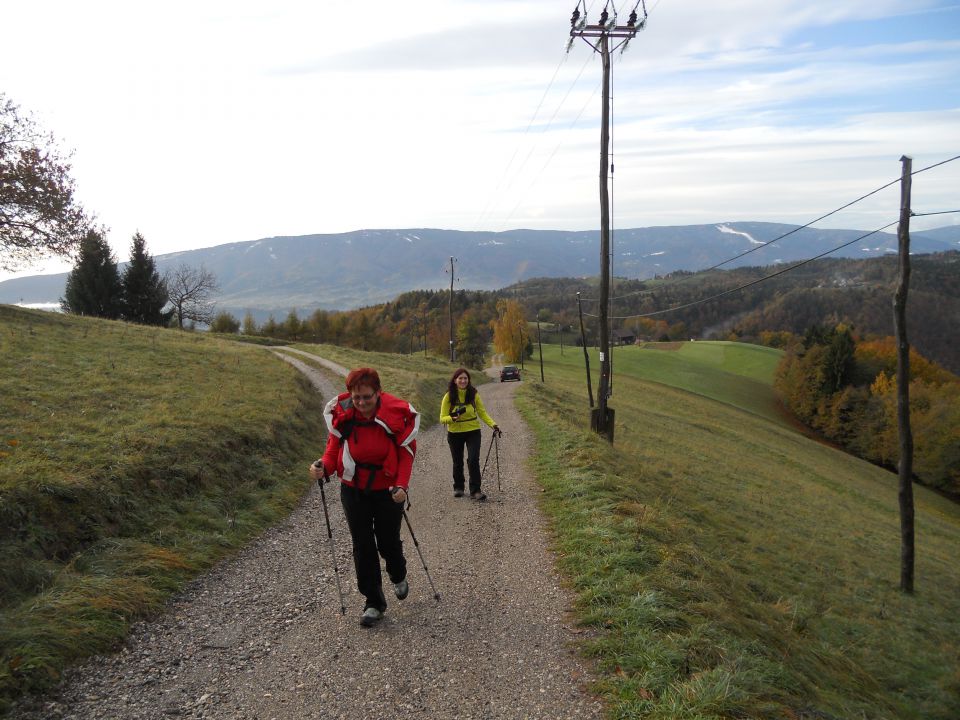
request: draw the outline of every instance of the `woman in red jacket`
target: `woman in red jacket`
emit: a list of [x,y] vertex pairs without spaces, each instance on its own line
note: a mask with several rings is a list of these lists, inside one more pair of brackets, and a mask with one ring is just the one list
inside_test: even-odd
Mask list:
[[326,404],[324,415],[329,433],[324,456],[310,467],[311,477],[318,481],[335,474],[340,478],[341,501],[352,538],[354,561],[359,592],[367,598],[361,621],[364,626],[372,626],[381,620],[387,605],[383,591],[379,555],[383,557],[396,596],[400,601],[407,597],[409,589],[400,533],[402,514],[416,449],[416,437],[419,427],[419,415],[410,403],[382,391],[378,373],[373,368],[359,368],[350,372],[346,379],[347,390]]

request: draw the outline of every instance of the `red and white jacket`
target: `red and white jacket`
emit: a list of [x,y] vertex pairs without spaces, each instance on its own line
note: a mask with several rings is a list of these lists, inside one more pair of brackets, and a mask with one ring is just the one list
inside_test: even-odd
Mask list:
[[[366,490],[386,490],[395,486],[408,488],[416,446],[416,438],[419,428],[420,416],[411,403],[381,391],[378,407],[372,419],[364,419],[352,404],[350,393],[346,391],[328,402],[324,409],[324,417],[329,433],[326,447],[322,460],[325,472],[329,475],[337,475],[344,484]],[[371,471],[374,479],[369,482]]]

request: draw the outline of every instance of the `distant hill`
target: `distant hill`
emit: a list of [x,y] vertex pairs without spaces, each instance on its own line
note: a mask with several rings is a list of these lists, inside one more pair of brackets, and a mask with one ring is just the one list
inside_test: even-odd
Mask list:
[[[433,229],[401,230],[360,230],[347,233],[276,237],[156,256],[160,271],[177,264],[202,265],[215,274],[220,284],[217,307],[240,316],[249,309],[260,320],[270,313],[281,315],[296,307],[302,316],[316,308],[349,309],[387,301],[407,290],[449,287],[449,257],[455,257],[456,287],[467,289],[496,289],[533,277],[582,277],[599,275],[599,231],[514,230],[503,232],[469,232]],[[729,222],[708,225],[672,226],[615,230],[613,236],[613,273],[619,277],[646,279],[680,270],[703,270],[797,228],[791,225],[755,222]],[[805,229],[724,266],[730,268],[792,262],[829,251],[864,234],[858,230]],[[0,282],[0,303],[55,303],[62,297],[66,274],[19,278]],[[960,248],[960,226],[911,234],[913,253],[928,253]],[[870,258],[897,252],[895,234],[879,233],[836,252],[835,257]]]

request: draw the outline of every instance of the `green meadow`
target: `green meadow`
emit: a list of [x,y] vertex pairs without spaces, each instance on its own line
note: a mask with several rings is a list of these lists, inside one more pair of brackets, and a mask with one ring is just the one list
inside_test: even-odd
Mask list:
[[[649,343],[640,346],[616,347],[612,352],[615,383],[620,374],[687,390],[761,416],[776,423],[785,423],[785,416],[779,408],[771,391],[774,370],[782,354],[779,350],[752,345],[723,341],[717,342]],[[599,372],[599,358],[591,358],[591,368]],[[563,355],[564,359],[571,350],[566,348]],[[579,357],[582,361],[582,348]]]
[[[615,349],[612,406],[617,413],[614,445],[591,433],[582,349],[545,346],[543,384],[537,358],[528,362],[516,401],[537,439],[530,467],[543,486],[542,500],[560,567],[572,592],[583,651],[596,665],[596,692],[608,702],[610,718],[935,718],[960,717],[960,508],[917,486],[917,591],[912,597],[899,592],[899,533],[896,476],[796,433],[779,412],[770,386],[778,352],[740,344],[699,342]],[[183,583],[287,515],[307,488],[302,463],[319,451],[323,432],[320,398],[297,372],[265,348],[220,338],[0,306],[0,707],[20,693],[50,686],[69,663],[116,646],[133,620],[154,614]],[[301,345],[348,367],[371,365],[380,370],[386,388],[429,408],[445,389],[451,365],[441,360]],[[591,354],[595,393],[598,359]]]
[[[57,681],[68,664],[118,646],[133,621],[151,616],[187,581],[289,514],[309,486],[304,464],[321,452],[325,436],[321,399],[303,375],[262,346],[199,333],[187,333],[0,305],[0,713],[23,692],[42,691]],[[384,369],[384,379],[411,397],[433,397],[446,383],[448,367],[440,362],[393,357],[394,363]],[[335,348],[321,347],[322,355],[350,364],[350,358]]]
[[305,489],[304,458],[316,453],[323,436],[320,400],[297,371],[262,348],[204,336],[0,305],[0,646],[0,708],[21,692],[41,689],[56,681],[66,664],[109,649],[125,636],[131,621],[151,615],[184,582],[289,513]]
[[533,465],[545,489],[544,506],[552,521],[560,563],[573,588],[581,621],[593,629],[585,649],[602,671],[597,690],[609,699],[613,718],[957,718],[960,711],[960,507],[920,487],[915,487],[917,522],[916,595],[899,592],[899,521],[895,475],[802,436],[780,420],[769,382],[779,354],[766,348],[698,342],[614,349],[614,393],[609,402],[617,415],[614,446],[589,431],[589,409],[582,350],[545,347],[543,384],[537,358],[528,362],[518,401],[539,442]]

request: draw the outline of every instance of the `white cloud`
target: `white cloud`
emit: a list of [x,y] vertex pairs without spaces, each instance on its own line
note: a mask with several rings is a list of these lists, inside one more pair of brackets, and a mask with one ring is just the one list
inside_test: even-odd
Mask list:
[[[563,55],[573,3],[450,0],[365,3],[225,2],[144,4],[39,0],[5,8],[7,54],[32,60],[0,67],[0,88],[72,148],[78,196],[109,228],[117,257],[125,260],[132,233],[142,231],[153,254],[279,235],[375,228],[436,227],[497,230],[518,227],[589,229],[597,226],[600,62],[581,40]],[[913,154],[917,168],[960,153],[959,41],[939,31],[960,16],[948,0],[916,0],[906,14],[894,0],[733,0],[729,2],[652,2],[649,25],[613,63],[614,224],[619,227],[744,220],[806,222],[898,176],[900,154]],[[916,178],[914,202],[941,209],[957,209],[958,162]],[[898,207],[895,188],[832,220],[830,225],[871,229]],[[898,15],[907,32],[890,33],[882,19]],[[958,221],[948,215],[922,219],[931,227]]]

